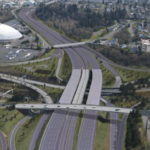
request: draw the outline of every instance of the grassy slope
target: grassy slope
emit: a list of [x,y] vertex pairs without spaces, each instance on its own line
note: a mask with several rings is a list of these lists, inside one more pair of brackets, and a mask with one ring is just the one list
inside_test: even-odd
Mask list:
[[27,150],[31,139],[32,135],[37,124],[41,116],[37,116],[35,117],[34,117],[26,122],[18,131],[16,135],[16,150]]
[[92,34],[92,36],[88,39],[83,39],[82,41],[90,40],[94,40],[98,39],[103,36],[108,32],[105,31],[107,30],[103,28],[98,31]]
[[[109,133],[110,129],[109,128],[109,123],[101,122],[103,121],[98,120],[97,123],[95,138],[94,150],[108,150],[109,148]],[[99,115],[104,117],[104,118],[106,117],[106,113],[101,113],[103,112],[99,113]]]
[[109,87],[113,85],[115,82],[115,78],[113,74],[101,63],[99,63],[100,65],[101,71],[102,69],[103,81],[103,87],[105,87],[109,86]]
[[45,58],[51,56],[55,53],[55,49],[50,50],[46,51],[46,53],[45,53],[41,56],[36,59]]
[[75,134],[74,137],[73,150],[76,150],[77,146],[78,135],[79,133],[81,123],[83,115],[82,111],[79,116],[80,116],[78,119],[76,126]]
[[[17,70],[21,72],[32,74],[34,76],[39,77],[44,76],[45,78],[45,76],[49,77],[51,76],[55,76],[55,73],[57,68],[58,60],[60,58],[56,57],[55,58],[45,61],[41,62],[28,64],[26,65],[16,66],[14,67],[16,71]],[[41,74],[36,72],[36,70],[39,70],[37,69],[46,70],[50,71],[50,74]],[[30,71],[28,71],[28,70],[29,67],[29,70],[32,70]],[[46,69],[44,67],[45,65]]]
[[140,79],[141,78],[145,78],[150,77],[150,73],[148,72],[133,71],[120,68],[116,67],[113,68],[119,73],[119,74],[124,82],[128,82]]
[[66,52],[64,52],[64,56],[63,57],[61,66],[60,70],[59,75],[63,80],[68,80],[71,74],[72,70],[72,64],[70,59]]
[[[26,75],[38,78],[42,77],[43,78],[47,77],[47,78],[51,77],[55,77],[55,75],[57,67],[59,57],[55,57],[55,58],[48,60],[40,62],[35,63],[31,63],[24,65],[16,66],[4,67],[0,67],[0,72],[1,72],[13,75],[19,76]],[[43,73],[40,73],[36,71],[39,70],[43,70]],[[50,72],[48,73],[44,73],[44,71]]]
[[47,94],[48,92],[48,96],[49,94],[52,98],[54,103],[56,103],[59,99],[63,92],[63,90],[61,89],[52,88],[46,87],[39,87],[46,92]]
[[19,111],[15,110],[1,109],[0,112],[0,130],[1,130],[7,135],[9,135],[11,131],[11,130],[19,120],[23,118],[23,113],[22,115]]

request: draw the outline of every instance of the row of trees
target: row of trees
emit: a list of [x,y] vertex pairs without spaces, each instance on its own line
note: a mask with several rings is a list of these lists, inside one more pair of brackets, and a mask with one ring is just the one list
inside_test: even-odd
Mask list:
[[126,85],[123,84],[120,86],[120,90],[123,95],[135,95],[135,89],[133,84],[130,83]]
[[142,121],[141,117],[141,113],[140,115],[139,111],[134,111],[130,113],[127,120],[127,130],[125,142],[126,150],[138,149],[142,149],[144,150],[145,148],[142,144],[141,134],[139,128],[141,128]]
[[114,38],[117,38],[120,45],[121,44],[128,44],[130,42],[131,38],[129,31],[126,29],[125,29],[121,30],[121,31],[116,33],[114,36]]

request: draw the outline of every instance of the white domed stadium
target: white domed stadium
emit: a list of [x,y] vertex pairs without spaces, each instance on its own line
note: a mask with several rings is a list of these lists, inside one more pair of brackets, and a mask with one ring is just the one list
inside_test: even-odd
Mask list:
[[19,39],[23,36],[22,35],[20,32],[13,28],[7,25],[3,24],[0,23],[0,41],[7,41],[12,40]]

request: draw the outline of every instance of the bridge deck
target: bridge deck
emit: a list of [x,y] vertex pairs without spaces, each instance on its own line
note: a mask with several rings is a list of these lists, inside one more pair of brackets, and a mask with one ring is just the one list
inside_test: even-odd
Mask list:
[[63,109],[81,110],[90,110],[97,111],[110,112],[125,113],[127,114],[131,112],[133,110],[128,108],[111,107],[102,106],[94,105],[86,105],[70,104],[16,104],[15,107],[17,109],[32,109],[47,110]]

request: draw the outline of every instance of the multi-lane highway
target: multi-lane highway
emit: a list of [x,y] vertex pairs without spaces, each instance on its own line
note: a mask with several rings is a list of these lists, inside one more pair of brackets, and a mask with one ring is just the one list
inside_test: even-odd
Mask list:
[[[64,111],[60,110],[55,111],[49,121],[41,141],[40,148],[38,149],[45,150],[52,149],[64,150],[69,150],[73,148],[73,143],[76,124],[78,118],[79,112],[78,110],[86,110],[84,116],[82,120],[77,143],[77,150],[92,150],[94,147],[94,143],[95,133],[97,118],[97,111],[100,110],[100,111],[130,113],[131,109],[114,108],[108,107],[92,106],[95,105],[99,105],[101,97],[102,81],[102,74],[98,64],[91,54],[89,53],[89,49],[85,47],[80,47],[85,44],[85,42],[77,43],[70,43],[70,40],[62,36],[56,32],[52,30],[42,23],[37,20],[33,18],[32,13],[29,9],[24,9],[19,13],[19,17],[24,21],[31,26],[42,35],[47,38],[49,42],[56,48],[65,48],[65,50],[70,56],[73,68],[71,76],[66,88],[62,86],[53,85],[45,83],[24,79],[18,78],[13,76],[9,76],[4,74],[0,74],[0,77],[3,79],[21,84],[33,89],[43,96],[44,101],[47,103],[52,103],[51,99],[46,93],[35,86],[30,84],[35,84],[39,85],[65,89],[61,97],[59,102],[66,105],[38,105],[38,109],[56,109],[68,109]],[[111,120],[110,149],[112,150],[116,150],[116,138],[118,141],[118,127],[117,122],[118,118],[118,114],[112,113],[111,117],[112,121]],[[33,150],[34,149],[44,123],[48,117],[48,115],[43,115],[36,128],[31,141],[29,148],[29,150]],[[86,101],[87,106],[79,105],[74,104],[82,104],[84,96],[89,79],[90,69],[92,73],[92,79],[89,92],[88,97]],[[108,64],[105,59],[102,59],[104,64],[115,74],[116,78],[116,83],[117,87],[121,82],[120,79],[113,70]],[[30,62],[32,63],[52,58],[50,57],[21,63],[16,63],[10,65],[28,64]],[[37,108],[37,105],[17,105],[17,107],[24,108],[32,109]],[[60,59],[56,74],[57,78],[61,80],[58,75],[62,58]],[[75,106],[77,110],[71,111],[67,108],[75,109]],[[72,103],[74,105],[67,105]],[[91,109],[93,111],[87,111]],[[92,116],[92,118],[88,116]]]
[[[93,74],[91,88],[92,89],[94,90],[90,90],[90,95],[97,95],[95,99],[95,101],[99,103],[101,90],[102,80],[102,75],[98,65],[96,61],[89,53],[86,49],[82,48],[78,47],[80,48],[67,48],[65,49],[66,51],[69,55],[71,59],[73,67],[73,69],[71,77],[67,85],[61,98],[60,99],[60,103],[71,103],[78,87],[79,83],[84,81],[81,80],[82,76],[82,68],[87,68],[88,70],[87,65],[89,68],[89,63],[92,67],[92,76]],[[57,113],[59,112],[54,112],[48,124],[44,134],[42,140],[40,147],[42,150],[46,149],[47,150],[50,146],[52,150],[53,149],[57,149],[55,148],[62,142],[59,139],[61,133],[61,129],[62,129],[64,124],[68,124],[70,127],[69,122],[73,119],[64,119],[66,118],[66,114],[67,112],[63,114]],[[29,24],[48,39],[51,44],[55,45],[57,44],[68,43],[68,40],[46,26],[37,20],[34,19],[31,14],[30,11],[26,10],[22,10],[19,15],[27,24]],[[94,129],[90,134],[89,132],[89,137],[95,130],[95,125],[94,127],[92,122],[90,125],[92,129],[93,127]],[[101,79],[93,79],[97,76],[97,72],[100,75],[97,77]],[[72,131],[72,135],[70,140],[73,140],[74,134]],[[91,138],[91,143],[93,143],[95,139]],[[89,101],[92,101],[91,97],[90,99],[89,97]],[[95,93],[95,88],[97,88],[96,92]],[[71,130],[75,130],[72,127]],[[66,140],[65,143],[69,143]],[[63,139],[66,138],[65,136]]]

